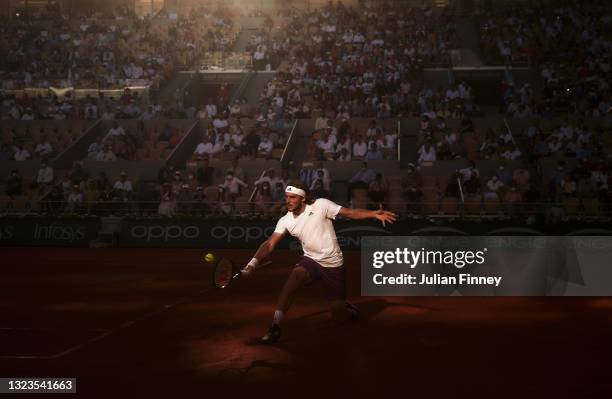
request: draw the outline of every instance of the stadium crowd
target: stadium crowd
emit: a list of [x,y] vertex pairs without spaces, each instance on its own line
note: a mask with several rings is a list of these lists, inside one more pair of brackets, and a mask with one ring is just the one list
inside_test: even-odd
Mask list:
[[483,15],[481,27],[483,56],[489,63],[506,64],[531,64],[539,71],[539,81],[536,88],[528,82],[515,83],[507,82],[504,92],[505,114],[514,117],[545,116],[570,114],[591,117],[609,115],[612,109],[612,101],[609,79],[612,56],[612,45],[609,38],[612,15],[605,2],[594,0],[583,2],[568,2],[555,7],[545,6],[534,6],[496,10]]
[[[276,215],[282,209],[284,187],[290,179],[301,178],[314,195],[358,207],[378,208],[381,204],[397,211],[415,214],[490,214],[520,217],[545,204],[545,217],[554,219],[579,208],[591,216],[610,208],[610,131],[608,125],[593,122],[610,111],[609,70],[610,66],[609,17],[594,0],[580,12],[575,4],[552,9],[530,7],[485,14],[482,28],[483,56],[516,65],[526,55],[538,71],[538,85],[505,83],[503,114],[514,119],[530,117],[524,129],[512,130],[508,124],[480,126],[473,119],[482,115],[470,85],[463,81],[438,89],[424,83],[423,67],[449,65],[449,51],[455,47],[456,35],[451,16],[433,8],[405,8],[396,2],[362,2],[356,9],[338,2],[319,8],[291,9],[274,16],[265,14],[263,29],[252,36],[249,46],[255,68],[277,70],[254,105],[243,98],[230,104],[230,86],[222,83],[211,97],[196,106],[187,99],[189,93],[177,90],[172,107],[163,106],[149,96],[180,68],[194,63],[204,52],[224,49],[231,45],[237,34],[236,16],[227,9],[196,8],[182,17],[163,11],[151,18],[140,18],[125,10],[70,19],[57,13],[51,22],[43,16],[27,22],[18,20],[0,27],[0,34],[9,49],[2,63],[0,118],[26,124],[43,119],[65,120],[65,126],[29,128],[2,126],[0,161],[40,160],[40,167],[34,179],[13,168],[3,184],[3,194],[11,198],[41,198],[41,209],[48,212],[94,212],[100,214],[140,211],[171,217],[182,214],[247,214]],[[202,120],[199,143],[194,143],[185,170],[165,165],[152,185],[127,174],[89,176],[82,164],[87,161],[166,160],[174,149],[180,147],[188,127],[170,124],[170,119]],[[305,164],[266,169],[262,176],[241,166],[248,160],[279,160],[296,119],[312,119],[312,134],[301,152]],[[419,118],[413,164],[390,174],[377,170],[378,161],[398,162],[398,125],[393,118]],[[52,160],[88,129],[78,119],[105,127],[69,172],[53,169]],[[358,165],[348,179],[334,179],[335,168],[324,165]],[[451,162],[455,169],[437,177],[430,172],[440,161]],[[94,93],[79,93],[69,88],[94,88]],[[50,89],[52,94],[22,89]],[[149,92],[141,90],[138,85],[151,86]],[[106,89],[118,91],[108,96]]]

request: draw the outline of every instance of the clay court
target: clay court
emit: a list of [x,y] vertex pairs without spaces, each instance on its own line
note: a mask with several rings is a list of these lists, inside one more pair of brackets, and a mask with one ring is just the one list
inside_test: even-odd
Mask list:
[[[3,377],[77,377],[77,397],[170,397],[174,398],[203,397],[224,393],[229,396],[290,394],[301,397],[313,392],[326,396],[332,393],[363,394],[399,393],[408,397],[437,397],[443,395],[478,397],[549,397],[592,398],[609,397],[612,387],[609,375],[609,357],[612,352],[612,298],[371,298],[359,296],[359,252],[347,252],[350,297],[363,310],[360,322],[332,321],[320,286],[304,287],[287,319],[280,344],[270,347],[255,344],[268,326],[277,295],[298,253],[276,252],[269,267],[250,279],[241,279],[225,291],[212,288],[211,266],[203,263],[201,250],[133,249],[113,249],[5,248],[0,293],[0,370]],[[251,258],[252,251],[215,251],[243,262]]]

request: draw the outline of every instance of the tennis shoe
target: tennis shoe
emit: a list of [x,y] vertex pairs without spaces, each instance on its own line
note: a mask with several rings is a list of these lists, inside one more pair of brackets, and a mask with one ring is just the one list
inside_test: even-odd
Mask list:
[[280,327],[276,324],[272,324],[267,333],[261,338],[261,342],[264,344],[273,344],[279,341],[281,335],[281,331]]

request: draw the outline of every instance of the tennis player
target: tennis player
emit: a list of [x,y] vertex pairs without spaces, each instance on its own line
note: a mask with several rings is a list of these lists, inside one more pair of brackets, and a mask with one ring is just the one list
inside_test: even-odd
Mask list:
[[338,243],[332,221],[338,216],[356,220],[367,219],[376,219],[384,224],[396,222],[396,214],[381,209],[376,211],[370,210],[345,208],[327,199],[311,199],[306,184],[301,181],[293,181],[285,188],[285,199],[288,212],[277,223],[275,230],[267,240],[261,244],[254,256],[243,270],[243,274],[248,275],[257,270],[261,260],[268,256],[287,232],[301,241],[303,254],[295,265],[280,294],[271,325],[267,333],[261,339],[263,343],[269,344],[279,341],[281,333],[280,324],[290,307],[295,293],[300,287],[315,281],[321,281],[327,297],[332,301],[332,313],[343,314],[348,318],[356,320],[359,316],[358,308],[346,301],[345,270],[343,263],[343,255]]

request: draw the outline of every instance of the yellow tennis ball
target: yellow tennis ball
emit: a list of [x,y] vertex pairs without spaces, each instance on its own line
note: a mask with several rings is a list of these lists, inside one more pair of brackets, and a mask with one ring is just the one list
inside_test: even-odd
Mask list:
[[204,258],[205,261],[210,263],[215,261],[215,256],[211,253],[207,253]]

